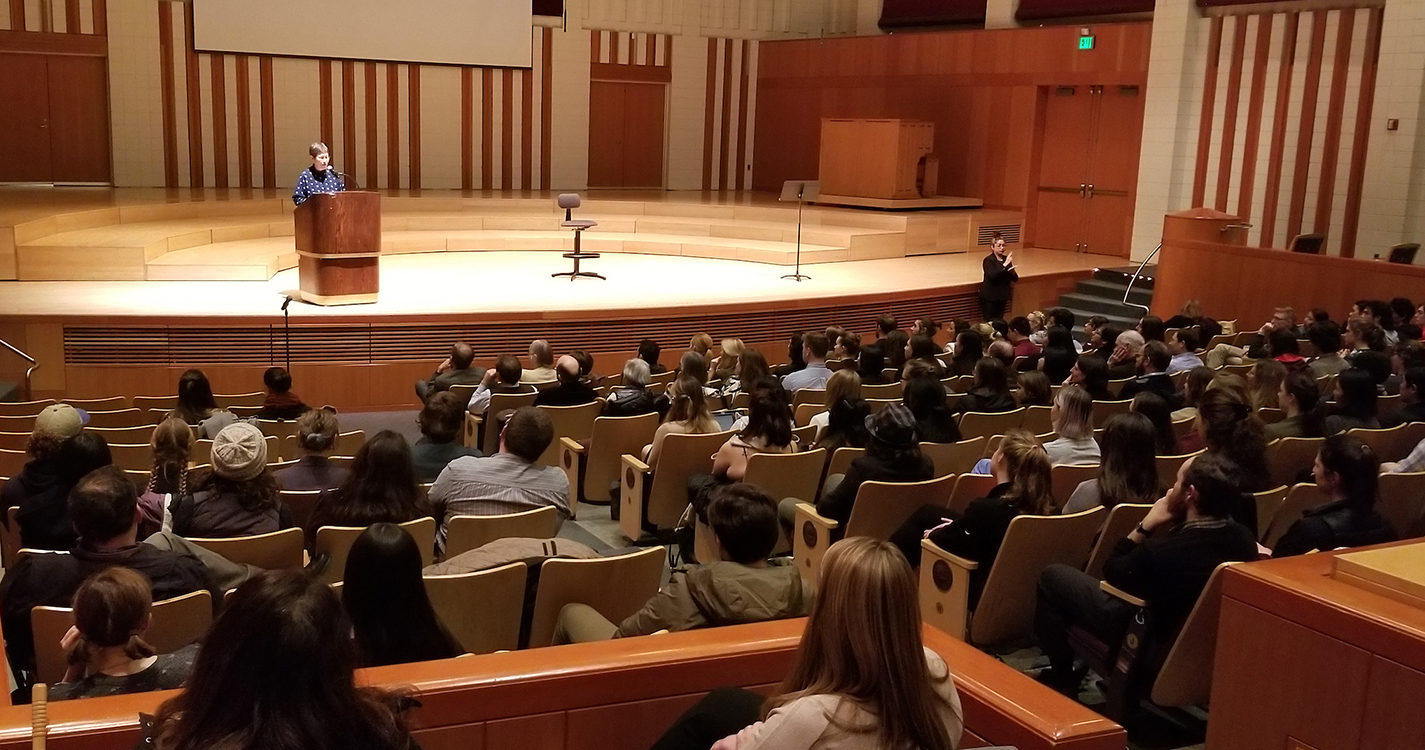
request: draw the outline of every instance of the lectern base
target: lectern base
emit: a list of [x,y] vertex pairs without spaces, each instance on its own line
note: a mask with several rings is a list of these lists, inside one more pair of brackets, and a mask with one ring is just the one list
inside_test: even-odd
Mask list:
[[378,293],[339,295],[320,295],[308,292],[299,291],[291,293],[293,299],[307,303],[322,306],[337,306],[367,304],[375,304],[378,300]]

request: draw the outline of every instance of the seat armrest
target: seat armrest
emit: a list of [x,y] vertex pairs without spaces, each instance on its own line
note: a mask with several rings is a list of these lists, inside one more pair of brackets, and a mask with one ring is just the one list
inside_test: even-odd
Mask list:
[[[586,468],[589,449],[578,442],[568,437],[561,437],[559,441],[558,464],[568,480],[571,502],[571,510],[577,508],[577,503],[586,500],[583,485],[583,479]],[[576,516],[571,512],[571,518]]]
[[920,572],[920,598],[923,621],[961,640],[967,640],[970,618],[968,603],[971,579],[980,564],[947,552],[928,539],[923,539]]
[[1127,593],[1118,588],[1113,586],[1105,581],[1101,581],[1099,585],[1100,589],[1104,592],[1131,605],[1141,608],[1145,608],[1148,604],[1145,600]]
[[647,494],[651,486],[651,468],[642,460],[630,454],[622,454],[621,459],[620,482],[620,528],[625,537],[635,542],[642,537]]
[[481,426],[483,422],[483,416],[472,414],[467,411],[465,416],[462,443],[465,447],[479,449],[481,448]]
[[821,561],[832,542],[833,533],[839,526],[838,522],[820,515],[812,504],[800,502],[795,505],[796,512],[791,542],[794,562],[803,579],[813,584],[818,580]]

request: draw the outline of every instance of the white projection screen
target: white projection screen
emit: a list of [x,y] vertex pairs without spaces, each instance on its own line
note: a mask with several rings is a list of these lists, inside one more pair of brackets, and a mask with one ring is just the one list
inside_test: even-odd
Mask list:
[[195,49],[203,51],[462,65],[527,68],[532,66],[532,5],[530,0],[193,0]]

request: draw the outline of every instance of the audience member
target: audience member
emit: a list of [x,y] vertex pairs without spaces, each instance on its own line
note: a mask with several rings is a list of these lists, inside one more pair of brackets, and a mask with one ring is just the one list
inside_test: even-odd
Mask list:
[[190,485],[190,493],[177,498],[171,506],[173,533],[181,537],[217,538],[249,536],[277,531],[294,526],[290,511],[281,501],[277,484],[267,469],[267,446],[263,435],[255,426],[239,422],[224,428],[215,438],[212,447],[212,469],[197,473]]
[[734,433],[713,456],[712,476],[732,482],[741,481],[746,471],[748,460],[752,455],[765,453],[776,454],[796,453],[798,449],[792,431],[791,409],[784,390],[772,388],[756,388],[751,395],[747,425],[738,432]]
[[67,550],[76,542],[76,532],[67,511],[67,499],[74,486],[89,472],[112,463],[111,455],[104,438],[95,433],[81,432],[79,412],[66,404],[48,406],[38,417],[28,442],[30,459],[17,475],[5,484],[3,499],[6,507],[17,507],[16,517],[21,547],[48,550]]
[[142,742],[158,750],[185,750],[193,748],[264,748],[268,750],[417,750],[401,713],[412,703],[400,694],[356,684],[357,648],[337,594],[319,579],[292,569],[258,574],[234,593],[210,630],[183,691],[158,707],[151,732]]
[[1336,379],[1334,389],[1334,405],[1325,421],[1326,435],[1333,435],[1353,428],[1376,428],[1380,426],[1376,418],[1378,395],[1375,380],[1369,372],[1361,368],[1351,367],[1341,372]]
[[139,499],[139,510],[143,527],[149,530],[161,529],[164,524],[166,512],[175,498],[188,494],[187,481],[190,453],[193,441],[192,429],[179,418],[167,418],[154,429],[150,444],[153,455],[153,463],[148,482]]
[[198,369],[189,369],[181,375],[178,385],[178,399],[177,408],[167,416],[178,417],[196,428],[197,436],[204,439],[212,439],[225,427],[237,421],[237,417],[227,410],[218,408],[210,383],[205,373]]
[[721,341],[719,356],[710,362],[710,369],[716,379],[723,380],[731,376],[738,371],[739,361],[745,347],[742,339],[728,338]]
[[1018,374],[1016,396],[1019,407],[1035,406],[1052,406],[1053,394],[1052,387],[1047,376],[1035,369]]
[[[900,404],[892,404],[864,419],[868,437],[864,454],[853,459],[845,475],[839,478],[828,477],[826,490],[815,506],[820,515],[835,520],[844,527],[850,516],[861,485],[867,481],[904,483],[923,481],[934,478],[933,462],[920,451],[916,420],[910,409]],[[778,509],[784,531],[790,539],[795,518],[796,498],[782,499]]]
[[773,499],[754,485],[740,483],[713,488],[706,505],[695,507],[700,534],[706,534],[707,548],[700,551],[698,564],[672,571],[668,582],[641,609],[616,625],[590,606],[581,603],[565,604],[559,615],[553,642],[557,644],[594,641],[651,634],[660,631],[678,631],[806,616],[812,607],[813,591],[788,558],[768,559],[778,541],[777,508]]
[[890,544],[865,538],[852,538],[831,546],[823,560],[817,595],[790,673],[773,698],[736,688],[714,691],[683,715],[652,749],[675,750],[793,748],[918,748],[924,750],[951,750],[959,745],[964,721],[949,669],[938,655],[923,647],[915,576]]
[[909,337],[903,330],[891,331],[887,338],[887,343],[883,351],[886,357],[887,367],[898,372],[902,372],[907,360],[907,355],[906,351],[909,343]]
[[594,357],[584,349],[573,349],[567,354],[576,361],[579,381],[591,387],[597,386],[602,378],[593,372],[595,365]]
[[638,348],[638,358],[647,363],[651,375],[658,375],[667,372],[667,367],[660,363],[661,347],[656,340],[650,339],[644,339],[640,344]]
[[[1254,493],[1264,491],[1274,487],[1267,461],[1265,427],[1240,394],[1233,389],[1213,387],[1206,392],[1199,404],[1199,412],[1195,430],[1201,438],[1207,455],[1221,456],[1231,474],[1233,483],[1244,493]],[[1232,518],[1255,533],[1259,532],[1255,501],[1244,494],[1231,509]],[[1260,519],[1264,523],[1271,519]]]
[[1154,433],[1153,445],[1156,455],[1165,456],[1181,455],[1187,452],[1180,447],[1172,417],[1172,409],[1165,399],[1153,392],[1141,392],[1130,401],[1130,411],[1148,418],[1153,427]]
[[1145,342],[1157,342],[1166,344],[1166,327],[1161,319],[1156,316],[1148,315],[1141,318],[1136,330],[1141,334]]
[[1247,373],[1246,380],[1248,388],[1249,404],[1257,411],[1266,408],[1275,409],[1279,408],[1278,394],[1281,384],[1285,378],[1288,370],[1282,363],[1274,359],[1262,359],[1255,361]]
[[859,357],[861,349],[861,340],[859,335],[853,332],[845,332],[839,337],[835,346],[833,358],[838,365],[838,369],[856,369],[859,365]]
[[1046,342],[1038,363],[1038,368],[1045,373],[1052,383],[1063,383],[1068,377],[1070,371],[1077,360],[1076,344],[1068,328],[1056,325],[1049,328]]
[[787,350],[788,356],[788,362],[778,366],[772,371],[777,378],[783,378],[792,373],[800,371],[806,367],[806,363],[803,358],[804,352],[804,333],[799,331],[793,333],[790,337]]
[[1012,385],[1017,379],[1017,372],[1014,365],[1016,359],[1012,345],[1007,340],[995,340],[986,350],[986,356],[994,359],[1000,362],[1006,370],[1007,377]]
[[1117,339],[1123,332],[1120,327],[1109,322],[1105,322],[1090,333],[1088,343],[1085,348],[1086,352],[1091,351],[1106,360],[1110,360],[1117,346]]
[[466,402],[462,397],[447,391],[431,394],[417,418],[422,436],[408,450],[414,462],[416,482],[431,483],[452,459],[464,456],[481,456],[478,450],[464,446],[459,440],[462,433],[466,411]]
[[886,362],[883,350],[878,345],[862,346],[858,360],[858,373],[861,377],[864,385],[880,385],[888,383],[882,371],[886,368]]
[[1342,340],[1342,333],[1339,325],[1331,321],[1313,323],[1307,330],[1307,336],[1316,351],[1316,356],[1309,360],[1308,365],[1313,376],[1319,378],[1338,374],[1350,364],[1341,356]]
[[1127,378],[1135,378],[1138,374],[1138,362],[1142,351],[1146,343],[1142,335],[1135,330],[1121,332],[1116,336],[1113,350],[1108,359],[1111,380],[1121,380]]
[[[645,450],[645,460],[649,466],[656,467],[662,444],[668,434],[711,434],[721,430],[708,408],[702,386],[693,377],[683,377],[670,384],[668,389],[669,407],[663,421],[655,432],[652,442]],[[749,388],[754,384],[748,383]]]
[[537,385],[557,381],[557,375],[554,369],[554,358],[551,346],[547,340],[538,339],[531,342],[528,355],[532,367],[522,370],[519,383]]
[[549,507],[557,509],[561,523],[570,516],[570,487],[566,475],[556,467],[538,464],[538,460],[554,439],[554,428],[549,416],[536,407],[523,407],[515,411],[500,433],[500,450],[496,455],[478,458],[466,457],[455,459],[441,473],[429,491],[430,505],[441,523],[437,536],[437,551],[443,551],[447,523],[454,515],[498,515]]
[[1008,384],[1006,371],[1003,365],[997,360],[986,357],[979,360],[975,368],[973,385],[970,391],[961,398],[953,411],[957,412],[1000,413],[1015,410],[1018,405]]
[[[1200,456],[1185,462],[1172,489],[1160,499],[1139,526],[1116,545],[1104,568],[1104,581],[1149,603],[1152,615],[1148,620],[1150,640],[1161,642],[1175,635],[1196,603],[1212,572],[1223,562],[1250,561],[1258,556],[1254,532],[1230,519],[1230,510],[1244,489],[1234,481],[1232,470],[1220,456]],[[1100,581],[1075,567],[1056,563],[1045,569],[1039,578],[1034,633],[1051,666],[1039,679],[1066,694],[1075,695],[1085,672],[1074,667],[1075,659],[1069,640],[1071,629],[1082,628],[1115,649],[1126,632],[1134,608],[1101,590]]]
[[1124,385],[1119,394],[1120,399],[1128,399],[1143,391],[1156,392],[1176,408],[1179,402],[1175,386],[1166,370],[1172,358],[1168,350],[1161,342],[1151,341],[1144,346],[1138,360],[1139,376]]
[[1040,354],[1041,348],[1031,340],[1031,329],[1028,319],[1022,316],[1013,318],[1009,322],[1008,340],[1013,346],[1014,356],[1032,357]]
[[873,344],[883,352],[887,351],[889,343],[888,338],[890,334],[898,329],[898,322],[894,315],[887,314],[883,314],[878,317],[876,322],[877,328],[877,338]]
[[1186,328],[1175,331],[1171,340],[1168,344],[1168,350],[1171,358],[1165,372],[1170,375],[1180,371],[1190,370],[1204,365],[1203,361],[1197,356],[1196,351],[1199,345],[1198,331],[1191,328]]
[[384,430],[375,434],[357,450],[348,479],[337,489],[320,497],[307,525],[308,547],[313,548],[318,528],[325,526],[363,527],[376,523],[402,523],[431,515],[424,507],[411,449],[401,435],[393,431]]
[[962,439],[954,414],[947,406],[947,394],[942,382],[932,377],[914,377],[904,382],[902,404],[909,409],[915,420],[920,441],[937,443],[955,443]]
[[1278,541],[1272,557],[1282,557],[1346,547],[1357,547],[1394,541],[1398,538],[1392,526],[1374,508],[1378,498],[1380,461],[1370,447],[1352,435],[1335,435],[1325,440],[1314,462],[1313,477],[1319,490],[1330,500],[1325,504],[1306,511]]
[[737,372],[724,380],[721,392],[724,399],[731,403],[731,399],[745,389],[750,391],[753,383],[773,377],[763,354],[754,348],[745,348],[739,359]]
[[1381,415],[1378,419],[1379,427],[1390,428],[1410,422],[1425,422],[1425,387],[1425,367],[1416,366],[1405,369],[1403,379],[1399,390],[1401,407]]
[[1047,455],[1051,465],[1097,464],[1100,460],[1100,449],[1093,435],[1092,397],[1085,391],[1078,388],[1061,388],[1055,398],[1051,411],[1051,422],[1057,437],[1042,446]]
[[912,337],[920,335],[933,339],[939,330],[940,324],[932,318],[928,316],[923,316],[913,321],[909,334]]
[[1217,374],[1212,370],[1204,366],[1192,369],[1183,379],[1181,398],[1181,406],[1173,411],[1171,416],[1174,421],[1196,417],[1197,411],[1196,405],[1202,394],[1209,388]]
[[1084,354],[1077,358],[1064,384],[1082,388],[1095,400],[1114,400],[1115,398],[1109,387],[1109,370],[1107,361],[1095,354]]
[[[517,358],[513,355],[506,354],[498,356],[494,369],[486,371],[470,400],[468,406],[469,413],[479,416],[487,414],[491,398],[495,394],[526,394],[536,392],[536,387],[533,383],[522,380],[525,373],[530,372],[522,369]],[[550,382],[548,379],[537,382]]]
[[449,357],[441,362],[429,379],[420,381],[415,384],[416,395],[424,402],[431,394],[446,391],[453,385],[477,385],[483,380],[485,369],[474,365],[474,349],[464,342],[457,342],[452,346]]
[[656,396],[649,390],[650,374],[648,366],[644,360],[636,358],[627,361],[622,371],[622,383],[611,390],[602,411],[602,416],[615,417],[635,416],[657,412]]
[[1325,435],[1324,415],[1320,405],[1320,388],[1309,372],[1299,371],[1287,375],[1280,383],[1277,402],[1284,415],[1283,419],[1265,426],[1265,439],[1272,440],[1287,437],[1321,437]]
[[824,389],[831,373],[825,362],[829,346],[825,336],[821,333],[813,332],[804,335],[802,357],[804,364],[802,368],[783,377],[782,385],[789,393],[806,388],[815,389]]
[[598,399],[598,393],[582,379],[579,361],[570,355],[564,355],[559,358],[556,369],[558,385],[540,390],[535,400],[535,406],[571,406],[587,404]]
[[1178,313],[1164,322],[1165,328],[1186,328],[1198,325],[1202,317],[1201,302],[1196,299],[1190,299],[1185,301]]
[[869,404],[865,400],[857,398],[840,400],[832,404],[828,412],[828,423],[825,429],[820,432],[813,447],[827,450],[829,456],[841,447],[864,448],[869,437],[864,422],[870,414]]
[[1094,350],[1095,351],[1102,346],[1102,338],[1101,331],[1105,325],[1109,325],[1109,319],[1101,315],[1093,315],[1087,319],[1082,327],[1087,344],[1084,348],[1084,351]]
[[976,364],[984,357],[984,343],[980,335],[970,329],[956,335],[955,351],[951,358],[949,369],[949,374],[956,376],[973,375]]
[[1062,511],[1065,514],[1077,513],[1101,506],[1111,508],[1122,503],[1146,503],[1155,500],[1159,489],[1155,457],[1155,430],[1151,421],[1142,414],[1132,412],[1112,415],[1106,420],[1101,443],[1101,461],[1097,477],[1080,483],[1068,499]]
[[812,416],[808,423],[817,428],[816,436],[819,441],[822,432],[829,426],[831,408],[839,401],[856,400],[861,400],[861,379],[855,370],[849,369],[835,371],[828,380],[823,398],[824,410]]
[[327,456],[334,447],[339,434],[339,424],[337,415],[325,409],[315,409],[304,414],[297,421],[297,445],[301,455],[296,464],[273,472],[273,479],[282,490],[295,491],[307,491],[333,489],[345,482],[349,473],[347,469],[333,464]]
[[174,689],[183,686],[197,653],[198,645],[192,644],[171,654],[160,655],[144,638],[150,624],[152,589],[150,582],[141,574],[121,565],[103,569],[87,578],[75,592],[71,605],[75,623],[60,641],[69,667],[61,683],[49,690],[49,700],[65,700]]
[[407,531],[394,523],[378,522],[370,524],[352,544],[345,564],[341,602],[350,620],[360,666],[366,667],[413,663],[456,657],[466,652],[442,622],[428,598],[422,577],[422,559],[419,546]]
[[22,555],[0,581],[0,607],[5,642],[12,669],[34,671],[34,649],[30,618],[33,606],[69,606],[80,584],[94,572],[117,565],[143,573],[153,585],[152,598],[162,600],[210,588],[208,573],[202,562],[193,556],[138,542],[137,493],[132,483],[120,468],[108,465],[83,477],[70,493],[67,511],[80,538],[69,554]]
[[711,364],[712,358],[711,351],[714,345],[714,341],[711,336],[705,332],[699,332],[690,339],[689,350],[697,354],[702,357],[705,365]]
[[285,369],[280,367],[270,367],[264,372],[263,381],[267,392],[263,405],[256,415],[258,419],[269,420],[294,420],[311,408],[303,402],[299,396],[291,392],[292,382],[291,374]]
[[[0,500],[6,508],[21,506],[28,498],[55,491],[64,484],[60,478],[61,464],[60,453],[65,443],[82,431],[87,415],[66,404],[54,404],[44,408],[36,418],[25,448],[29,459],[15,476],[6,481],[0,491]],[[64,488],[59,497],[67,496],[68,488]]]

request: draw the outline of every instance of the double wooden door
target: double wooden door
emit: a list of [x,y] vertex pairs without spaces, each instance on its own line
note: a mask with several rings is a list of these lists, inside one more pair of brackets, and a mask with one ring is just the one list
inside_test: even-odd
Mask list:
[[590,83],[589,170],[589,187],[663,188],[665,101],[666,85],[662,83],[603,81],[596,80]]
[[0,182],[91,182],[104,183],[111,182],[109,120],[106,59],[95,56],[0,53]]
[[1130,256],[1133,212],[1143,120],[1143,97],[1138,86],[1081,85],[1049,87],[1045,101],[1035,208],[1033,246],[1126,257]]

